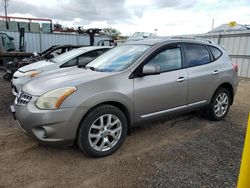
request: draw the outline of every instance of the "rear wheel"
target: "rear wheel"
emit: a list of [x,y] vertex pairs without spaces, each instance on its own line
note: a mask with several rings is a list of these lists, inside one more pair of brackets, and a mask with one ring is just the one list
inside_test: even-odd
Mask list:
[[212,120],[218,121],[224,119],[228,112],[230,107],[231,101],[231,96],[229,92],[226,88],[218,88],[215,93],[209,106],[208,113],[209,118]]
[[109,105],[103,105],[94,109],[85,117],[83,121],[80,125],[78,132],[77,141],[78,145],[82,151],[93,157],[103,157],[111,154],[115,152],[122,144],[124,140],[127,133],[127,120],[125,116],[121,110],[113,106]]

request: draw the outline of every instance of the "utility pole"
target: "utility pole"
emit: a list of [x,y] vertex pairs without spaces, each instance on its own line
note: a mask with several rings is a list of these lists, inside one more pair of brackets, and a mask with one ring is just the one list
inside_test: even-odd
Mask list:
[[212,26],[211,35],[211,39],[212,41],[212,37],[214,26],[214,19],[212,19]]
[[155,37],[156,35],[156,34],[158,30],[159,29],[154,29],[155,33]]
[[7,12],[7,8],[9,4],[8,5],[9,0],[2,0],[2,3],[4,7],[5,11],[5,15],[6,25],[6,29],[8,29],[8,23]]

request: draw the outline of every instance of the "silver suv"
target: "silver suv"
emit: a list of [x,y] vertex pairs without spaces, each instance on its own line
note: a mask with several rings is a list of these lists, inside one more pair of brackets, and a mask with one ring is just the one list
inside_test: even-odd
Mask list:
[[76,142],[81,150],[94,157],[101,157],[109,155],[116,151],[122,144],[132,125],[152,119],[166,117],[170,115],[198,109],[206,109],[209,119],[218,121],[224,118],[233,102],[238,83],[237,66],[231,63],[229,57],[223,48],[208,41],[203,41],[195,39],[146,39],[148,40],[132,41],[114,48],[100,56],[83,68],[73,67],[68,70],[46,75],[41,74],[26,84],[19,93],[14,104],[11,108],[22,130],[42,144],[71,144]]

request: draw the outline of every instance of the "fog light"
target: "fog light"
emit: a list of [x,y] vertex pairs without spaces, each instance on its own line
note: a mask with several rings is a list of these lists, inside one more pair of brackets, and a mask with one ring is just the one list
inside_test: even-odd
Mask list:
[[48,135],[48,133],[45,128],[41,127],[35,127],[37,128],[33,128],[33,133],[34,133],[36,137],[41,138],[46,138]]

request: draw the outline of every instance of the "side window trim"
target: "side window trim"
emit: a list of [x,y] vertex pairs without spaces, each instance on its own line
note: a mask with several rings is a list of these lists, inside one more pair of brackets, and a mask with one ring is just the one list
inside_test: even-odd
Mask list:
[[181,56],[181,66],[182,64],[181,68],[167,71],[162,71],[161,73],[169,72],[172,71],[179,70],[184,68],[183,59],[182,46],[180,42],[176,43],[167,44],[165,45],[160,47],[157,49],[152,53],[139,65],[138,66],[133,72],[130,76],[129,78],[132,79],[137,77],[141,77],[141,74],[140,76],[143,66],[145,65],[157,55],[162,52],[168,49],[175,48],[180,48]]
[[184,43],[180,43],[181,47],[182,63],[182,68],[187,68],[188,67],[185,56],[185,48]]
[[[207,47],[210,53],[213,58],[213,61],[211,62],[213,62],[220,58],[222,55],[223,54],[221,50],[216,47],[211,45],[207,45]],[[220,56],[217,58],[215,58],[212,52],[209,47],[215,48],[216,49],[220,52]]]
[[209,49],[207,45],[205,45],[206,48],[209,54],[210,62],[208,63],[212,63],[215,59],[213,55]]

